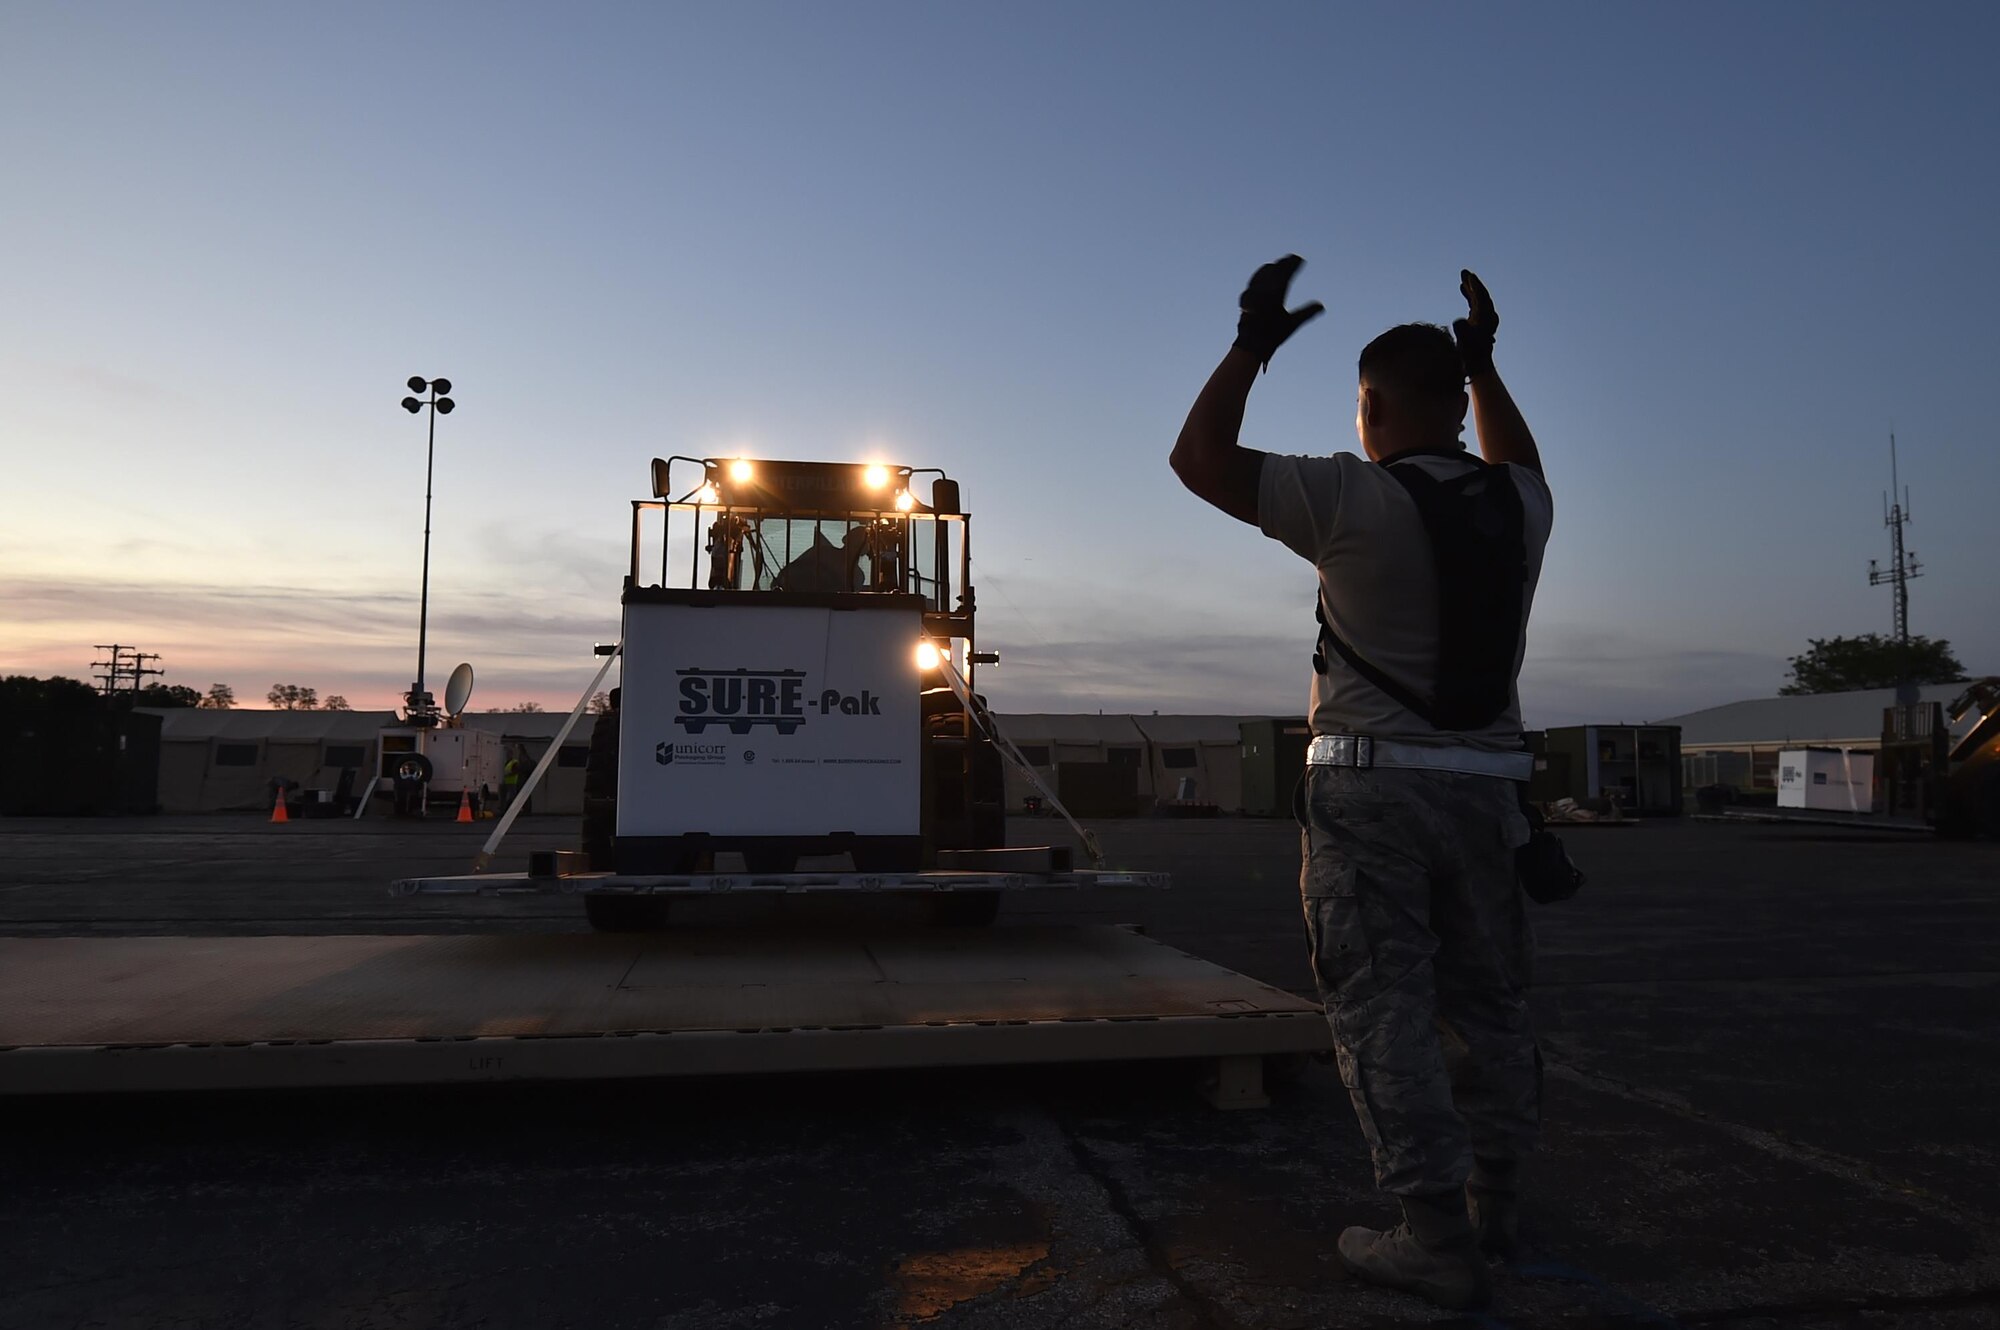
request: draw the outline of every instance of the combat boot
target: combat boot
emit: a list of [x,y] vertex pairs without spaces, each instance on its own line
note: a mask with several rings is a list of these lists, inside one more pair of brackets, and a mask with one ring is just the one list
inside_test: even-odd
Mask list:
[[1338,1254],[1348,1269],[1366,1283],[1412,1293],[1448,1310],[1471,1310],[1485,1306],[1491,1297],[1490,1278],[1460,1192],[1435,1196],[1402,1198],[1404,1222],[1387,1232],[1352,1226],[1339,1237]]
[[1468,1216],[1476,1232],[1479,1251],[1489,1259],[1510,1260],[1518,1250],[1518,1161],[1476,1158],[1466,1190]]

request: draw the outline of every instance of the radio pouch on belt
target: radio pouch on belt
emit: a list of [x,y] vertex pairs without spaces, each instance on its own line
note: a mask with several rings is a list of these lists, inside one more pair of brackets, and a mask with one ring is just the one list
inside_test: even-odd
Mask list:
[[1529,841],[1516,851],[1516,873],[1523,891],[1539,904],[1569,899],[1585,884],[1586,877],[1571,861],[1560,838],[1546,829],[1540,809],[1525,797],[1525,786],[1521,802],[1530,830]]

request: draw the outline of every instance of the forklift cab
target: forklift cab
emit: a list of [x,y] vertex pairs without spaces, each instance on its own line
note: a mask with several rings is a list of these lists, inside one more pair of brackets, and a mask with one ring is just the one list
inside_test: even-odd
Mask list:
[[[924,603],[927,635],[941,642],[962,642],[969,656],[962,664],[969,678],[974,599],[969,579],[969,514],[963,512],[958,484],[937,470],[879,464],[671,458],[652,461],[653,500],[634,502],[631,581],[640,586],[646,558],[645,512],[662,512],[659,584],[724,592],[776,591],[821,594],[902,594],[919,596]],[[673,566],[677,516],[686,515],[688,563],[678,577]],[[701,467],[700,480],[677,492],[672,473],[676,461]],[[927,476],[928,494],[916,492]]]

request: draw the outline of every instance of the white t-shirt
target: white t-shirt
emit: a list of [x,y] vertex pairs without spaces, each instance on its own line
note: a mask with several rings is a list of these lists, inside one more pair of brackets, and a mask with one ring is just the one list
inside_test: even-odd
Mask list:
[[[1422,520],[1409,494],[1384,467],[1348,452],[1316,457],[1269,455],[1261,471],[1258,509],[1260,530],[1314,564],[1331,627],[1367,662],[1423,698],[1434,692],[1438,649],[1438,600],[1433,555]],[[1327,674],[1314,672],[1309,702],[1313,734],[1359,734],[1392,741],[1518,752],[1522,744],[1518,690],[1512,692],[1507,710],[1483,731],[1441,733],[1354,671],[1336,652],[1327,652]],[[1544,478],[1524,467],[1508,466],[1522,497],[1528,571],[1524,594],[1523,651],[1526,625],[1552,524],[1552,499]],[[1464,474],[1477,463],[1439,454],[1397,464],[1418,466],[1442,479]]]

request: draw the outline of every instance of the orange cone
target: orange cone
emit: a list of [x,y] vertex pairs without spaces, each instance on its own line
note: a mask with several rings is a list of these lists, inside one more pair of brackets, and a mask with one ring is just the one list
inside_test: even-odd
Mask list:
[[281,786],[278,791],[270,821],[275,824],[282,824],[290,821],[286,803],[285,791]]
[[455,821],[459,823],[471,823],[475,820],[472,813],[469,801],[469,790],[461,790],[461,799]]

